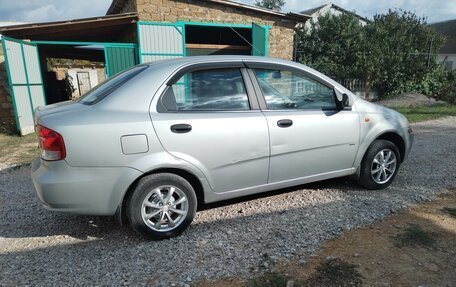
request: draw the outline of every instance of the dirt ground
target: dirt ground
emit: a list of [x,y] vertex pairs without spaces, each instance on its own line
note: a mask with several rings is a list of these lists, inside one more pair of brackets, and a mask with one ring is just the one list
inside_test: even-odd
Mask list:
[[1,133],[0,134],[0,169],[2,169],[14,165],[18,165],[22,164],[29,163],[35,158],[39,155],[38,142],[36,134],[31,134],[23,137]]
[[265,286],[411,286],[456,286],[456,189],[452,188],[450,193],[444,195],[431,202],[424,203],[402,212],[388,217],[381,222],[345,233],[337,239],[329,241],[322,247],[317,255],[307,262],[300,262],[293,260],[286,262],[277,262],[270,271],[266,271],[260,276],[245,282],[230,278],[217,282],[201,282],[195,286],[250,286],[254,287]]

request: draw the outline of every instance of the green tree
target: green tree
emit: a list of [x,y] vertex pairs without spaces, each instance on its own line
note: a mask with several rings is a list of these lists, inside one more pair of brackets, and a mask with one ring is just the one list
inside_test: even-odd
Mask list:
[[340,80],[348,79],[357,76],[356,69],[353,65],[357,63],[359,55],[362,38],[362,26],[356,18],[347,14],[343,14],[336,16],[327,14],[319,17],[317,22],[312,21],[310,29],[301,29],[297,32],[299,41],[297,47],[299,54],[299,61],[311,66],[324,73]]
[[419,17],[415,14],[411,12],[400,10],[390,10],[385,14],[378,14],[374,16],[374,20],[368,25],[369,31],[368,37],[371,41],[375,41],[381,49],[379,64],[378,77],[376,86],[382,94],[390,94],[395,92],[401,85],[410,84],[417,84],[421,82],[427,73],[433,71],[437,64],[436,56],[445,39],[436,33],[432,28],[427,25],[425,17]]
[[259,7],[268,8],[266,9],[276,10],[280,11],[285,4],[285,0],[255,0],[255,5]]
[[298,61],[313,67],[338,80],[359,79],[365,84],[367,94],[373,86],[379,91],[381,96],[392,94],[406,84],[409,86],[421,82],[427,73],[433,70],[436,65],[435,55],[443,43],[443,39],[427,26],[424,18],[417,17],[414,13],[398,10],[394,11],[390,10],[388,13],[375,15],[374,20],[363,26],[355,16],[347,14],[342,14],[338,16],[327,14],[319,17],[317,22],[311,22],[310,28],[297,29],[297,49]]

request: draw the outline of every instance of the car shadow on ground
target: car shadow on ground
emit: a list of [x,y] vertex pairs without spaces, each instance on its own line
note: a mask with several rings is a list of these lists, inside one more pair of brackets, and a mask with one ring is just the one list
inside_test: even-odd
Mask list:
[[328,189],[337,189],[343,191],[348,190],[354,187],[359,188],[354,181],[345,177],[335,178],[317,182],[306,184],[289,187],[251,195],[236,198],[213,203],[205,204],[199,209],[201,211],[216,208],[239,203],[245,202],[262,198],[272,197],[273,196],[291,192],[305,189],[309,190]]
[[[1,237],[10,238],[44,237],[55,236],[64,236],[71,237],[83,240],[90,238],[121,237],[138,237],[128,225],[127,221],[121,225],[116,218],[109,216],[85,216],[49,211],[44,208],[31,190],[26,196],[11,204],[3,203],[4,207],[0,211],[0,218],[4,219],[5,225],[0,235]],[[357,185],[346,178],[338,178],[315,183],[275,190],[267,192],[204,205],[198,210],[201,212],[212,209],[260,199],[272,197],[305,189],[309,190],[328,189],[347,190]],[[15,218],[8,219],[14,212]],[[20,168],[28,169],[28,165]],[[18,209],[17,206],[24,206]]]

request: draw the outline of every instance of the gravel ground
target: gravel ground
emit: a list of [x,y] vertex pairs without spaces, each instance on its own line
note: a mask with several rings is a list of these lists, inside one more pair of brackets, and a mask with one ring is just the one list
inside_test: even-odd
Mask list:
[[120,227],[113,218],[75,216],[50,212],[42,208],[35,196],[29,174],[29,166],[0,172],[0,286],[120,285],[179,286],[191,285],[201,280],[212,280],[229,276],[252,277],[252,273],[263,272],[278,260],[304,262],[327,240],[335,237],[344,231],[374,222],[413,203],[430,199],[456,185],[456,117],[442,119],[414,124],[415,144],[410,158],[402,167],[395,181],[390,188],[380,191],[367,191],[344,179],[332,180],[274,192],[262,197],[253,197],[199,212],[192,226],[181,237],[157,242],[150,242],[139,238],[126,227]]
[[382,100],[376,103],[392,108],[399,107],[410,107],[427,106],[431,106],[437,104],[442,104],[446,102],[442,101],[436,100],[435,99],[419,93],[407,93],[394,97],[390,99]]

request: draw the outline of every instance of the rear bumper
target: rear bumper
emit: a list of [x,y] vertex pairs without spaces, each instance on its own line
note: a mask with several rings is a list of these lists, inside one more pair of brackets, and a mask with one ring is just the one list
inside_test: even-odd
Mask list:
[[121,202],[125,193],[132,182],[143,173],[135,169],[127,167],[71,167],[64,161],[47,162],[37,158],[32,164],[32,170],[31,174],[33,183],[38,197],[45,207],[50,210],[88,215],[114,215],[118,206]]

